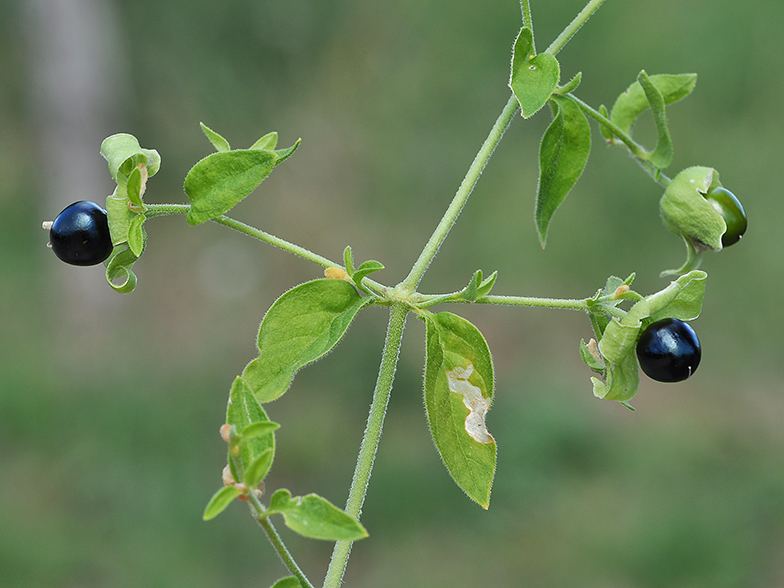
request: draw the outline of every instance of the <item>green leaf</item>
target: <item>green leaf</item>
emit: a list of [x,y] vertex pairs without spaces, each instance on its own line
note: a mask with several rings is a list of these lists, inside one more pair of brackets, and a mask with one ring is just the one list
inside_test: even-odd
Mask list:
[[480,299],[489,294],[495,283],[497,278],[497,271],[494,271],[491,275],[484,279],[480,284],[477,289],[477,300]]
[[359,522],[323,498],[315,494],[310,494],[303,497],[292,497],[289,491],[285,489],[279,489],[273,494],[270,500],[270,508],[264,515],[283,514],[286,525],[297,533],[309,538],[333,541],[345,540],[354,541],[367,537],[368,533]]
[[448,312],[426,316],[426,358],[424,390],[426,411],[431,435],[444,464],[457,485],[473,500],[485,508],[489,507],[489,499],[496,466],[496,443],[485,427],[485,415],[492,401],[494,381],[492,358],[485,339],[476,327],[463,318]]
[[600,356],[597,357],[598,351],[595,340],[591,339],[590,343],[586,344],[585,340],[581,338],[580,349],[580,355],[585,364],[594,371],[603,374],[605,373],[605,365]]
[[249,363],[243,373],[243,378],[253,391],[257,400],[263,403],[273,401],[286,392],[298,370],[322,357],[338,343],[345,333],[359,310],[374,301],[373,297],[361,297],[353,285],[341,280],[321,279],[304,283],[283,294],[270,308],[261,323],[258,336],[259,357]]
[[539,155],[540,173],[537,198],[535,209],[535,219],[541,243],[545,247],[549,225],[556,210],[564,200],[584,170],[590,151],[591,141],[590,126],[584,114],[572,100],[562,97],[554,97],[552,101],[554,108],[554,118],[543,137]]
[[478,297],[478,290],[479,286],[482,281],[482,277],[483,275],[481,270],[477,270],[472,276],[472,277],[462,294],[461,298],[471,301],[475,301]]
[[257,486],[266,476],[270,469],[273,459],[274,450],[270,448],[262,453],[251,463],[246,467],[243,478],[243,482],[247,488],[251,489]]
[[230,146],[228,141],[223,137],[202,123],[200,122],[201,129],[205,135],[210,141],[218,152],[223,152],[230,151]]
[[[614,143],[614,136],[611,130],[606,126],[600,123],[600,131],[605,141],[611,144]],[[605,105],[601,104],[599,108],[599,112],[605,119],[609,119],[609,114]]]
[[[613,106],[610,119],[622,130],[628,134],[639,115],[649,108],[649,102],[645,92],[639,81],[635,81],[625,92],[620,95]],[[661,94],[665,105],[673,103],[684,98],[690,94],[696,85],[697,74],[683,74],[677,75],[659,74],[649,76],[649,80]]]
[[384,269],[384,265],[377,261],[373,260],[369,260],[362,263],[353,273],[352,278],[357,286],[360,285],[363,278],[370,274]]
[[293,576],[288,576],[290,577],[283,578],[277,581],[271,588],[302,588],[301,584],[297,578]]
[[546,53],[539,54],[534,56],[533,33],[529,28],[523,26],[514,43],[513,49],[511,73],[509,85],[518,100],[524,118],[530,117],[544,106],[557,88],[560,77],[560,70],[558,62],[554,56]]
[[106,279],[110,286],[116,291],[120,293],[131,293],[135,288],[137,283],[137,279],[134,273],[131,269],[133,265],[138,258],[130,249],[128,244],[124,243],[116,246],[109,258],[104,262],[106,266]]
[[248,150],[237,150],[226,152],[219,152],[208,156],[200,161],[190,170],[185,179],[184,189],[191,203],[187,218],[188,224],[197,225],[222,215],[246,197],[267,177],[274,167],[277,156],[273,151]]
[[666,168],[672,162],[673,154],[673,146],[668,127],[664,97],[658,89],[643,70],[638,77],[638,81],[641,85],[643,89],[653,114],[658,133],[657,145],[653,152],[649,154],[649,159],[653,165],[660,169]]
[[130,249],[137,258],[140,257],[145,247],[147,235],[143,225],[146,220],[145,214],[136,214],[130,223],[128,235],[128,244]]
[[214,494],[207,505],[203,514],[203,520],[207,521],[213,519],[225,509],[241,493],[235,486],[225,486]]
[[240,435],[245,439],[249,439],[270,434],[277,430],[281,426],[277,423],[268,421],[257,421],[246,426],[241,430]]
[[290,148],[274,150],[274,153],[279,157],[275,162],[275,167],[281,163],[287,159],[290,155],[294,153],[298,147],[302,139],[298,139]]
[[134,136],[127,134],[115,134],[105,139],[101,146],[101,154],[107,160],[110,172],[114,180],[119,184],[125,185],[130,174],[137,165],[142,164],[147,166],[148,177],[155,175],[160,167],[161,158],[157,151],[141,148],[138,141]]
[[697,319],[701,313],[707,278],[705,271],[695,270],[681,276],[661,291],[648,297],[649,310],[651,323],[664,318],[675,318],[685,321]]
[[141,192],[142,186],[142,176],[140,168],[138,166],[133,168],[128,178],[126,191],[127,190],[128,199],[137,207],[143,209],[144,205],[143,205]]
[[[277,427],[274,423],[270,423],[267,414],[254,396],[252,390],[244,380],[238,376],[234,381],[231,388],[227,406],[226,423],[233,426],[242,433],[240,444],[239,466],[229,453],[229,464],[234,480],[239,481],[244,479],[244,472],[263,454],[271,449],[270,462],[274,454],[275,444],[275,436],[271,434]],[[268,429],[265,434],[257,435],[250,434],[245,436],[245,431],[254,432],[254,428]]]
[[278,137],[278,133],[273,131],[264,135],[253,144],[249,149],[264,150],[274,150],[277,145]]

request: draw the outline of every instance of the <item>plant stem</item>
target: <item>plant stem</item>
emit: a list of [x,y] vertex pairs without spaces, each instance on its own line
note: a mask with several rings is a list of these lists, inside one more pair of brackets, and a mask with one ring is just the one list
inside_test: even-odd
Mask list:
[[604,0],[590,0],[584,8],[566,28],[561,33],[551,44],[544,52],[555,56],[568,42],[574,35],[593,14],[603,4]]
[[[211,220],[217,223],[229,227],[245,235],[269,244],[326,268],[335,267],[346,269],[340,264],[332,261],[307,249],[234,219],[225,215],[222,215]],[[149,218],[160,216],[180,214],[187,214],[191,206],[187,204],[148,204],[145,209],[145,215]],[[362,283],[378,293],[386,292],[387,287],[369,278],[364,278]]]
[[477,154],[451,203],[410,272],[401,285],[413,292],[416,288],[462,210],[488,161],[510,123],[519,106],[517,98],[512,94]]
[[621,309],[610,305],[597,305],[589,306],[587,299],[557,299],[530,297],[506,296],[500,296],[488,295],[476,301],[476,303],[485,304],[544,308],[581,311],[589,313],[600,311],[609,315],[621,318],[625,317],[627,313]]
[[303,588],[314,588],[297,564],[286,547],[273,524],[268,517],[262,516],[265,509],[253,492],[250,492],[247,496],[255,510],[254,517],[265,532],[270,542],[286,567],[298,580]]
[[[409,309],[407,305],[397,302],[391,306],[386,341],[383,349],[380,369],[373,396],[366,428],[363,437],[345,511],[349,515],[359,520],[383,427],[384,419],[387,408],[402,340],[406,317]],[[341,584],[352,546],[352,541],[338,541],[335,546],[328,570],[324,582],[324,588],[338,588]]]
[[523,16],[523,20],[524,26],[528,27],[533,33],[533,25],[529,0],[521,0],[521,7]]

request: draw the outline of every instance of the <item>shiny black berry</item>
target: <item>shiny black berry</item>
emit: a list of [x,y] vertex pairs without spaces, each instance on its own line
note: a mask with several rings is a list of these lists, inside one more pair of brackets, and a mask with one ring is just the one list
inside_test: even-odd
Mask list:
[[98,205],[89,201],[80,201],[67,206],[54,220],[50,229],[50,244],[57,257],[67,263],[80,266],[86,266],[99,264],[109,257],[113,249],[106,212]]
[[740,202],[733,193],[722,187],[715,187],[709,191],[705,197],[707,200],[722,217],[727,225],[727,229],[721,238],[722,246],[727,247],[736,243],[741,239],[747,228],[747,216]]
[[699,340],[694,330],[687,324],[675,318],[666,318],[650,324],[643,332],[638,341],[636,350],[638,359],[643,372],[651,379],[662,382],[678,382],[687,379],[696,371],[701,359],[701,348]]

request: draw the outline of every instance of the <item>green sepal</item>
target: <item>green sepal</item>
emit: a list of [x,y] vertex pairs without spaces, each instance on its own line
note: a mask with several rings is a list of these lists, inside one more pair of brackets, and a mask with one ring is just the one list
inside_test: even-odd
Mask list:
[[230,503],[241,494],[241,491],[234,486],[224,486],[212,496],[205,509],[203,515],[203,520],[207,521],[214,518],[227,508]]
[[126,189],[127,197],[133,205],[139,209],[144,210],[144,205],[142,199],[142,176],[141,169],[137,166],[135,166],[129,175],[127,182]]
[[606,369],[604,382],[595,377],[590,378],[593,384],[593,392],[595,396],[601,399],[614,400],[625,403],[636,395],[639,387],[639,373],[636,353],[629,353],[618,363],[609,363]]
[[424,315],[426,326],[426,356],[424,382],[425,405],[431,436],[445,466],[456,484],[473,500],[487,510],[496,466],[496,443],[485,427],[485,416],[492,402],[494,383],[494,374],[491,353],[480,331],[466,319],[448,312]]
[[289,148],[273,150],[277,157],[274,165],[276,166],[284,161],[294,153],[298,147],[301,142],[301,137]]
[[231,149],[229,142],[222,136],[205,125],[205,124],[200,122],[201,129],[205,135],[213,145],[218,152],[223,152],[230,151]]
[[540,146],[539,161],[540,172],[535,213],[535,222],[543,249],[546,243],[548,229],[554,213],[564,200],[584,170],[590,152],[591,140],[590,126],[584,114],[576,103],[566,97],[554,96],[551,101],[554,111],[554,117],[544,135]]
[[722,249],[721,237],[728,230],[722,215],[704,198],[710,189],[720,185],[718,172],[712,168],[696,166],[683,170],[672,179],[660,201],[660,212],[663,223],[671,231],[682,236],[690,241],[697,252],[707,248],[717,251]]
[[101,154],[107,161],[110,173],[116,183],[125,185],[131,172],[140,164],[146,165],[148,177],[155,175],[160,167],[161,158],[157,151],[141,148],[137,139],[133,135],[123,133],[110,136],[103,141],[101,147]]
[[238,456],[233,456],[230,443],[228,462],[234,481],[240,481],[244,479],[247,470],[261,455],[270,450],[270,464],[274,456],[275,442],[274,431],[278,428],[277,424],[270,422],[266,413],[254,396],[252,390],[242,378],[237,375],[230,390],[226,416],[226,423],[234,427],[239,432],[239,444],[240,452]]
[[140,257],[144,250],[146,244],[147,234],[143,225],[146,220],[145,214],[136,214],[130,223],[128,235],[128,244],[130,249],[137,258]]
[[[649,101],[639,79],[628,87],[617,99],[612,108],[610,118],[612,122],[628,135],[636,120],[643,112],[649,108]],[[671,104],[684,98],[690,94],[696,85],[697,74],[681,74],[677,75],[657,74],[648,77],[652,85],[660,92],[665,105]]]
[[647,100],[652,111],[658,134],[657,144],[653,152],[647,155],[647,159],[655,166],[660,169],[666,168],[672,162],[673,156],[673,146],[668,127],[666,112],[665,101],[662,93],[651,80],[643,69],[638,76],[638,81],[643,89]]
[[269,509],[263,515],[282,514],[286,525],[291,529],[299,534],[309,538],[333,541],[347,540],[354,541],[367,537],[368,533],[358,521],[323,498],[315,494],[310,494],[303,497],[292,497],[290,492],[286,489],[279,489],[271,496]]
[[[603,361],[593,353],[584,339],[581,339],[580,348],[580,355],[585,364],[594,371],[603,375],[605,374],[605,365]],[[590,341],[594,341],[595,346],[595,342],[593,339]]]
[[481,281],[477,289],[476,295],[476,299],[478,300],[488,295],[492,289],[495,284],[498,274],[495,270],[491,275]]
[[541,109],[548,101],[557,87],[560,77],[560,67],[556,58],[552,55],[545,53],[535,55],[532,30],[524,26],[520,31],[513,45],[511,72],[509,86],[515,95],[521,108],[522,117],[528,118]]
[[301,584],[297,578],[293,576],[288,576],[290,577],[283,578],[277,581],[271,588],[303,588]]
[[131,224],[139,214],[129,209],[129,200],[125,186],[117,185],[113,193],[107,197],[106,204],[107,216],[112,243],[115,246],[128,242]]
[[263,403],[270,402],[278,398],[287,391],[297,371],[327,354],[342,338],[358,311],[375,301],[375,297],[362,297],[352,285],[343,280],[319,279],[302,284],[286,292],[271,306],[261,323],[257,340],[259,356],[247,365],[242,376],[253,391],[257,400]]
[[107,281],[112,288],[119,293],[130,293],[135,289],[137,282],[137,278],[131,268],[138,258],[129,247],[128,242],[115,246],[111,255],[104,263],[106,267],[106,277]]

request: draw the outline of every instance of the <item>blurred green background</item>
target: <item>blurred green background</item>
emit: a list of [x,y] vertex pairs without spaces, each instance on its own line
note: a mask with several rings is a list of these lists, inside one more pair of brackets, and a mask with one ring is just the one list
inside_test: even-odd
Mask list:
[[[212,224],[191,229],[180,216],[148,222],[148,249],[136,267],[140,285],[130,296],[117,295],[104,283],[103,268],[65,267],[48,250],[40,224],[77,199],[102,200],[114,188],[98,150],[103,137],[128,131],[162,154],[163,167],[147,188],[148,202],[183,202],[182,181],[190,166],[212,150],[197,124],[202,121],[241,147],[276,129],[283,147],[303,137],[299,151],[232,214],[336,260],[349,243],[359,261],[376,258],[388,267],[377,278],[390,285],[404,278],[506,100],[510,48],[521,22],[518,1],[365,0],[6,0],[0,5],[0,580],[5,588],[267,586],[286,573],[246,511],[237,504],[209,524],[201,521],[203,506],[220,484],[226,449],[218,434],[231,381],[253,356],[257,324],[276,296],[296,284],[322,275],[319,268]],[[784,374],[781,297],[784,278],[781,182],[784,3],[779,0],[610,0],[560,54],[563,81],[583,71],[579,97],[596,106],[610,103],[639,73],[699,73],[695,94],[668,110],[677,155],[669,174],[689,165],[713,165],[747,208],[751,228],[739,245],[703,261],[709,277],[703,315],[695,324],[705,351],[698,375],[679,386],[643,381],[633,414],[617,403],[596,401],[577,347],[591,327],[580,313],[486,307],[458,309],[484,331],[496,359],[497,391],[488,424],[499,445],[498,471],[489,512],[474,505],[453,485],[428,437],[421,399],[423,327],[411,318],[363,520],[372,537],[355,545],[346,586],[725,587],[784,586]],[[538,245],[533,219],[538,141],[550,118],[545,110],[527,122],[515,119],[423,285],[425,292],[458,290],[476,268],[500,273],[495,293],[585,298],[609,276],[637,272],[636,290],[648,294],[666,285],[658,271],[681,264],[684,245],[658,221],[659,188],[622,152],[605,149],[594,125],[594,146],[588,168],[552,224],[546,251]],[[267,408],[282,425],[269,486],[320,494],[343,505],[373,387],[386,320],[382,310],[367,310],[328,359],[299,373],[289,394]],[[582,0],[531,1],[540,50],[582,9]],[[332,545],[301,539],[281,530],[307,573],[320,584]]]

